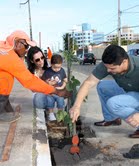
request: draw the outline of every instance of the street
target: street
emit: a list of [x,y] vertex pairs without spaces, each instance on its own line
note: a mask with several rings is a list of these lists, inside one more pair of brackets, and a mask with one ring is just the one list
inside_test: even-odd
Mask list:
[[[90,75],[92,71],[95,67],[100,61],[97,61],[95,66],[93,63],[92,65],[90,64],[80,65],[79,63],[75,62],[72,63],[72,68],[71,66],[72,71],[79,72],[86,75],[86,76]],[[66,64],[63,64],[64,67],[67,67]]]
[[[93,70],[96,66],[98,64],[102,61],[98,60],[96,61],[96,65],[92,64],[93,65],[89,64],[81,65],[79,63],[75,62],[72,64],[71,71],[79,73],[84,74],[87,76],[89,76]],[[109,75],[105,78],[103,79],[111,79],[113,78]],[[67,64],[65,63],[64,62],[63,67],[67,67]]]

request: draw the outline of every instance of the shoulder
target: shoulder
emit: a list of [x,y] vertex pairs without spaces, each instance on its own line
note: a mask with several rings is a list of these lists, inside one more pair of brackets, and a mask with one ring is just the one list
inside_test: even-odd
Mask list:
[[64,69],[65,68],[61,68],[59,72],[62,73],[66,74],[64,73],[66,73]]
[[139,67],[139,57],[137,56],[131,56],[133,57],[129,57],[129,62],[130,60],[131,65],[134,65],[134,67]]
[[65,70],[62,66],[60,71],[65,72]]
[[107,69],[103,62],[100,62],[95,68],[92,72],[92,73],[95,77],[99,79],[103,79],[105,77],[109,74],[107,71]]

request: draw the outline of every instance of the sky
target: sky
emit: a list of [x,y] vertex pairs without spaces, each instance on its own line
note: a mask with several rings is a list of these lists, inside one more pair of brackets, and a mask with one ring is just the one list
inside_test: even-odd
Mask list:
[[[91,28],[95,29],[99,32],[104,32],[105,35],[111,32],[116,33],[116,29],[118,26],[118,0],[48,0],[30,0],[31,18],[32,25],[33,39],[39,44],[39,32],[41,32],[41,47],[44,51],[48,46],[56,51],[59,47],[62,48],[62,38],[63,34],[71,30],[74,25],[80,25],[83,23],[87,23],[91,24]],[[29,23],[28,4],[22,5],[19,4],[28,1],[26,0],[0,0],[0,18],[1,22],[0,29],[0,40],[4,40],[10,33],[16,30],[21,30],[25,31],[30,36]],[[139,0],[120,0],[121,20],[121,26],[127,25],[130,26],[138,26],[132,30],[139,34]]]

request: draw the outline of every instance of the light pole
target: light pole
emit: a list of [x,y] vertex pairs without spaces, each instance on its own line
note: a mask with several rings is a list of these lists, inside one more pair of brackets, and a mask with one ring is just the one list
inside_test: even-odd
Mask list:
[[120,0],[118,0],[118,45],[121,46],[121,17],[120,4]]
[[20,3],[20,5],[24,5],[28,3],[28,7],[29,19],[29,23],[30,35],[30,39],[33,40],[32,32],[32,28],[31,15],[30,4],[30,0],[25,1],[27,2]]

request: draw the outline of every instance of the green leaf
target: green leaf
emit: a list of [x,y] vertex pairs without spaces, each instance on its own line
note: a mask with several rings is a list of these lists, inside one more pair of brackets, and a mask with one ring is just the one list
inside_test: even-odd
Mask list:
[[70,118],[69,114],[67,114],[64,119],[64,123],[67,124],[69,124],[71,122],[71,118]]
[[56,118],[58,122],[63,121],[64,121],[64,119],[67,114],[67,112],[63,110],[59,110],[56,114]]
[[72,75],[71,80],[74,81],[75,77],[73,76]]
[[68,91],[72,91],[73,89],[72,84],[68,83],[67,82],[66,88]]

